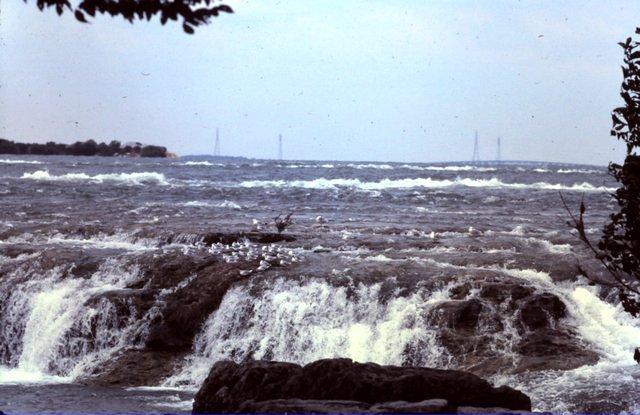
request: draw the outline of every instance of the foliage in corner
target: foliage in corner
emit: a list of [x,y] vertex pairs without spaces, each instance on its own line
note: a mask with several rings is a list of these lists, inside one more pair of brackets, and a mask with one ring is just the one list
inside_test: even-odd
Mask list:
[[208,24],[211,18],[223,13],[233,13],[233,9],[228,5],[220,3],[220,0],[82,0],[73,6],[70,0],[36,0],[36,5],[41,11],[47,8],[55,8],[56,12],[60,15],[66,10],[73,12],[77,20],[84,23],[88,23],[86,15],[93,17],[97,14],[108,14],[113,17],[120,16],[132,23],[136,20],[148,20],[159,14],[161,24],[165,24],[168,20],[181,21],[183,30],[189,34],[194,34],[194,27]]
[[[595,254],[615,280],[619,291],[619,296],[624,309],[635,317],[640,316],[640,156],[637,152],[640,147],[640,43],[630,37],[619,44],[624,50],[623,80],[620,93],[625,105],[613,110],[612,115],[613,124],[611,135],[626,143],[626,156],[623,165],[613,163],[609,164],[609,172],[620,185],[613,196],[618,203],[619,211],[610,215],[610,222],[604,226],[602,236],[596,247],[587,238],[583,218],[585,210],[584,202],[581,205],[578,217],[571,214],[572,225],[578,232],[579,237]],[[636,34],[640,34],[640,28],[636,28]]]

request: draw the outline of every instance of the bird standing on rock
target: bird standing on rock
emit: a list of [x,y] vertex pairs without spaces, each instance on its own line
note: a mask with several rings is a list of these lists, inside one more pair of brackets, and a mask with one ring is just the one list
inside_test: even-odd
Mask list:
[[288,213],[283,219],[282,215],[278,215],[275,219],[274,217],[274,223],[277,230],[279,234],[283,232],[287,227],[293,223],[292,216],[293,212]]

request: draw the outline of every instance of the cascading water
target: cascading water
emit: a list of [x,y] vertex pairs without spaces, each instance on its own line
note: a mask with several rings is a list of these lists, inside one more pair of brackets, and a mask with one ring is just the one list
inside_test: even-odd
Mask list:
[[[439,367],[447,366],[451,356],[436,342],[437,330],[426,321],[429,308],[448,297],[445,289],[431,294],[421,291],[407,297],[391,297],[385,303],[380,300],[381,284],[367,285],[335,286],[320,280],[296,281],[277,279],[259,294],[252,293],[252,287],[244,286],[234,288],[227,293],[219,308],[206,322],[201,333],[195,340],[193,355],[189,357],[183,370],[165,382],[167,386],[187,385],[195,388],[203,381],[214,361],[229,359],[240,361],[247,359],[262,359],[306,363],[322,358],[347,357],[357,361],[399,365],[404,364]],[[412,350],[429,350],[429,354],[417,353],[412,356]]]
[[2,310],[0,332],[2,352],[2,377],[8,379],[14,377],[36,381],[49,379],[70,381],[106,359],[119,348],[132,344],[131,330],[138,325],[140,316],[135,315],[135,310],[126,318],[116,311],[113,303],[104,299],[88,304],[89,300],[109,291],[121,289],[139,278],[138,270],[134,267],[125,268],[116,259],[108,259],[88,278],[78,278],[69,274],[69,267],[58,266],[41,275],[41,264],[28,262],[18,267],[12,272],[4,276],[1,292]]
[[[440,327],[429,317],[436,305],[450,301],[451,284],[432,292],[422,289],[408,296],[393,294],[384,301],[380,299],[381,284],[366,285],[334,286],[325,281],[304,278],[296,281],[280,279],[271,282],[264,289],[248,286],[235,287],[227,293],[218,310],[212,314],[195,340],[193,352],[178,372],[164,382],[164,386],[197,388],[207,375],[212,364],[220,360],[231,359],[239,362],[249,359],[279,360],[305,364],[322,358],[347,357],[356,361],[398,365],[413,365],[446,368],[460,368],[460,356],[453,356],[439,340]],[[554,370],[512,375],[501,372],[489,377],[497,384],[517,385],[533,397],[537,410],[569,411],[578,409],[582,394],[596,383],[614,389],[627,388],[640,374],[630,352],[640,339],[640,324],[620,309],[598,298],[596,290],[576,283],[554,284],[544,273],[527,270],[507,270],[508,274],[516,275],[522,279],[521,283],[541,291],[548,291],[561,298],[569,311],[562,323],[575,331],[584,346],[597,351],[601,356],[599,363],[559,372]],[[503,328],[487,341],[497,357],[517,362],[519,357],[513,348],[522,335],[515,328],[517,315],[510,315],[506,309],[493,309],[505,317]],[[632,396],[627,400],[631,408],[636,408],[639,402]],[[471,292],[466,299],[479,297],[477,292]],[[556,397],[549,402],[548,396]]]
[[[640,410],[640,396],[637,392],[637,384],[640,379],[640,368],[634,360],[632,351],[640,344],[640,322],[622,309],[621,305],[613,305],[602,300],[598,295],[595,287],[577,286],[570,284],[558,288],[557,292],[568,306],[572,322],[581,338],[602,356],[596,365],[585,365],[573,370],[541,372],[533,374],[497,377],[493,380],[515,386],[529,394],[539,410],[558,412],[570,412],[581,411],[594,412],[627,411],[632,414]],[[580,402],[588,399],[594,401],[589,407],[580,406]]]

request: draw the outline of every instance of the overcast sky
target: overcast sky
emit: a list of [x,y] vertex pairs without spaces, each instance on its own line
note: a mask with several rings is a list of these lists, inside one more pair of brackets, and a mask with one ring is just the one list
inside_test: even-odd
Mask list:
[[86,26],[77,22],[70,13],[58,18],[54,11],[39,12],[34,1],[2,0],[0,62],[0,137],[22,141],[46,142],[50,140],[68,143],[85,139],[135,141],[164,145],[181,155],[212,153],[216,127],[220,128],[223,154],[265,158],[277,156],[277,134],[283,134],[285,158],[390,161],[442,161],[471,159],[474,129],[479,131],[481,159],[495,158],[497,136],[502,137],[502,158],[603,164],[620,158],[624,148],[609,137],[611,108],[620,104],[622,50],[616,43],[631,35],[640,21],[639,1],[398,1],[352,0],[234,1],[235,15],[224,15],[188,36],[176,25],[161,26],[158,21],[130,24],[118,18],[99,17]]

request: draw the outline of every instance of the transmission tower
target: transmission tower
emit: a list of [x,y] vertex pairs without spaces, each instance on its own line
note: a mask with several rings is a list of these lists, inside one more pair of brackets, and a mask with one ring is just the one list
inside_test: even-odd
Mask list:
[[499,162],[501,161],[501,139],[499,136],[497,139],[497,146],[496,161]]
[[479,152],[478,134],[476,130],[475,134],[474,147],[472,161],[473,162],[475,163],[480,161]]
[[279,160],[283,160],[283,147],[282,140],[282,136],[280,133],[278,143],[278,158]]
[[216,128],[216,136],[214,150],[214,156],[218,157],[221,156],[220,145],[219,133],[219,129],[217,128]]

